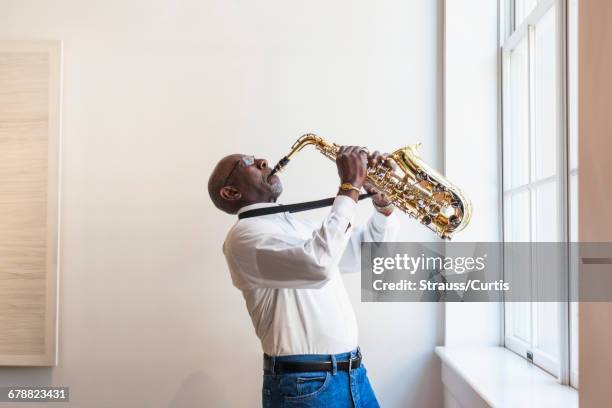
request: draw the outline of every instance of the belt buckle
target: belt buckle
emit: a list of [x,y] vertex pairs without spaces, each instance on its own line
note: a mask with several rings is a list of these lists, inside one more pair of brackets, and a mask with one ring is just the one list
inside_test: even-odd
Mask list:
[[355,357],[349,359],[349,371],[351,370],[353,365],[353,361],[356,363],[360,363],[362,359],[362,355],[359,347],[358,346],[357,351]]

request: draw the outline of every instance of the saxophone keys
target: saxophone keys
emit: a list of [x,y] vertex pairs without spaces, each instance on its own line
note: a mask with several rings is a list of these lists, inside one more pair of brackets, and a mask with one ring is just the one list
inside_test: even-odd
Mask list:
[[423,188],[429,185],[431,181],[431,179],[427,172],[421,169],[420,169],[415,172],[414,176],[416,183],[420,184]]
[[445,192],[434,192],[432,195],[432,197],[436,202],[441,203],[446,203],[448,202]]
[[438,184],[433,187],[433,191],[436,193],[440,193],[445,191],[445,187],[443,185],[439,184]]
[[456,215],[451,215],[449,218],[449,223],[455,228],[459,226],[461,222],[460,218]]
[[430,205],[430,207],[428,209],[429,213],[434,216],[436,216],[440,211],[440,207],[437,205]]

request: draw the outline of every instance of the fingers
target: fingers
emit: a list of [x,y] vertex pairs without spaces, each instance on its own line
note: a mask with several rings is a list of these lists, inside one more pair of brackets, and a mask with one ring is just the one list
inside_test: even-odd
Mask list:
[[368,162],[369,166],[374,167],[379,165],[383,165],[390,168],[395,169],[396,167],[395,163],[389,157],[388,153],[380,153],[379,151],[375,151],[368,156]]
[[338,153],[339,154],[359,154],[361,150],[362,151],[367,155],[367,149],[363,147],[359,146],[345,145],[344,146],[340,146]]
[[376,187],[368,182],[366,182],[363,186],[365,190],[369,193],[375,193],[375,194],[372,198],[373,202],[379,206],[385,206],[389,204],[391,202],[386,194],[377,190]]
[[357,146],[341,146],[337,154],[338,155],[348,156],[351,155],[360,156],[365,163],[367,164],[368,156],[368,151],[365,147]]
[[369,152],[366,148],[358,146],[346,145],[348,146],[341,146],[338,152],[338,155],[343,155],[347,156],[352,155],[357,155],[362,156],[362,159],[365,159],[368,167],[375,167],[379,165],[383,165],[394,170],[398,169],[396,163],[390,158],[388,153],[382,153],[377,150],[373,152]]
[[387,167],[390,168],[395,171],[397,169],[397,165],[395,161],[394,160],[390,158],[388,154],[384,154],[384,159],[383,157],[382,164],[383,164]]
[[369,193],[373,193],[376,192],[376,191],[373,185],[368,181],[366,181],[363,186],[365,190]]
[[367,160],[368,155],[367,150],[366,148],[358,146],[350,146],[351,151],[350,149],[351,154],[355,154],[356,155],[361,156],[361,158]]
[[362,147],[356,146],[341,146],[338,150],[336,157],[336,162],[340,178],[342,183],[349,183],[359,188],[363,185],[367,172],[367,154],[364,152]]
[[359,154],[358,149],[360,148],[356,146],[341,146],[337,154],[337,159],[341,158],[344,159],[354,160],[358,158]]
[[374,167],[383,165],[395,170],[398,167],[388,154],[375,151],[370,153],[365,148],[358,146],[341,146],[338,151],[337,156],[338,167],[341,180],[350,182],[354,185],[363,186],[367,192],[376,194],[371,198],[377,205],[382,206],[389,204],[390,200],[385,194],[380,192],[371,182],[367,180],[367,167]]
[[374,167],[376,166],[384,160],[384,156],[378,151],[377,150],[369,154],[368,159],[368,163],[370,167]]

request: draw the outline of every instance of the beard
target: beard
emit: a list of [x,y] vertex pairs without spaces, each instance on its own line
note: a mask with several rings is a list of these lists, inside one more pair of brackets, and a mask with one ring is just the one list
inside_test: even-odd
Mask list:
[[279,181],[275,183],[270,185],[270,190],[274,195],[277,198],[282,193],[283,189],[282,183]]
[[263,178],[263,182],[267,190],[271,193],[274,198],[278,198],[282,192],[283,191],[283,187],[281,182],[278,176],[274,176],[270,179],[266,176],[264,177]]

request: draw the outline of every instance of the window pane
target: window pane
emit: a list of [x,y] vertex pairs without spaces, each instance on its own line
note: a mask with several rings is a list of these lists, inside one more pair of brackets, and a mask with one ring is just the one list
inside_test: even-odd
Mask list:
[[506,115],[508,119],[505,138],[504,159],[506,176],[504,182],[505,190],[528,183],[529,179],[529,99],[528,76],[528,58],[527,37],[511,52],[509,57],[508,82],[506,104],[507,102]]
[[557,53],[556,44],[555,21],[556,15],[555,7],[552,7],[536,25],[534,31],[534,51],[533,55],[535,103],[534,116],[535,133],[534,138],[534,152],[533,173],[534,181],[555,175],[557,171],[557,138],[557,66],[556,57]]
[[529,206],[530,208],[529,191],[527,190],[523,190],[506,197],[505,204],[505,242],[530,242],[530,213]]
[[519,27],[522,22],[535,7],[537,4],[537,0],[515,0],[515,27]]
[[555,178],[553,180],[544,184],[534,187],[532,194],[534,202],[533,227],[534,227],[533,236],[533,241],[538,242],[554,242],[559,241],[559,218],[557,213],[558,209],[558,202],[557,183]]
[[531,345],[532,338],[531,340],[531,304],[528,302],[514,302],[512,303],[508,303],[506,306],[511,308],[512,318],[512,336]]
[[536,349],[546,354],[549,359],[558,364],[559,360],[559,311],[560,303],[554,302],[534,302],[533,306],[535,310],[535,315],[534,324],[535,328],[534,345]]

